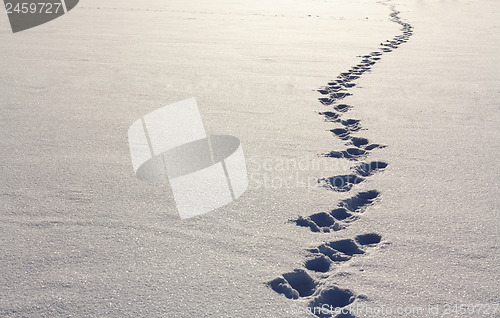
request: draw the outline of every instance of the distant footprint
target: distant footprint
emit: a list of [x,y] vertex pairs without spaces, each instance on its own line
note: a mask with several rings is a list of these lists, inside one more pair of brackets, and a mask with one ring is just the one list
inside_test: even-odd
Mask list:
[[326,112],[320,112],[319,114],[324,116],[325,117],[325,121],[334,122],[340,121],[339,120],[340,115],[337,113],[328,111]]
[[361,129],[359,123],[354,120],[349,120],[347,121],[343,121],[348,129],[341,128],[333,129],[330,131],[340,139],[346,141],[346,146],[356,146],[339,151],[332,151],[323,155],[323,156],[327,157],[336,158],[342,158],[354,161],[358,161],[365,158],[369,153],[372,150],[377,148],[381,149],[386,147],[385,145],[377,144],[370,144],[367,138],[363,138],[350,136],[353,130]]
[[368,151],[372,150],[376,148],[380,148],[381,149],[386,147],[385,145],[377,144],[370,144],[368,139],[364,138],[356,137],[351,137],[349,143],[357,147],[365,150]]
[[352,107],[352,106],[345,104],[340,104],[335,106],[334,105],[334,109],[339,112],[345,112],[349,111]]
[[[354,161],[358,161],[365,158],[371,150],[378,148],[382,149],[386,147],[385,145],[377,144],[370,144],[368,139],[364,138],[350,136],[350,132],[354,130],[360,129],[359,123],[354,120],[348,120],[346,121],[341,121],[350,129],[344,129],[340,128],[332,130],[331,131],[342,140],[347,141],[346,145],[351,146],[355,146],[355,148],[351,147],[345,150],[337,151],[332,151],[323,155],[323,156],[327,157],[336,158],[342,158]],[[341,120],[338,118],[337,122]]]
[[370,191],[361,192],[350,198],[344,200],[339,203],[337,208],[334,209],[329,212],[321,212],[313,214],[307,217],[300,217],[295,221],[296,225],[310,228],[314,232],[328,232],[341,230],[347,226],[347,224],[357,219],[360,214],[364,212],[368,206],[372,205],[379,197],[380,193],[374,189]]
[[343,158],[351,160],[357,160],[365,158],[367,156],[368,152],[365,150],[357,148],[347,148],[346,150],[340,151],[331,151],[331,152],[324,155],[325,157],[338,158]]

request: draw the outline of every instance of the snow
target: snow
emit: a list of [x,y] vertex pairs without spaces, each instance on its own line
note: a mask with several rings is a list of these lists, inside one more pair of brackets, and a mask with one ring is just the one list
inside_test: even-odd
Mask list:
[[[307,306],[355,304],[373,308],[393,308],[394,313],[355,313],[356,317],[399,317],[396,308],[439,306],[440,317],[448,304],[498,304],[500,275],[499,248],[500,130],[498,28],[500,6],[494,1],[394,1],[384,4],[374,0],[212,1],[84,1],[67,15],[31,30],[12,34],[6,14],[0,14],[0,109],[1,155],[0,212],[0,317],[304,317]],[[134,177],[126,131],[135,120],[161,107],[191,97],[196,97],[208,133],[238,136],[247,159],[250,187],[236,202],[196,218],[180,220],[168,185],[143,182]],[[403,23],[410,23],[414,31],[408,42],[385,54],[346,91],[351,95],[326,106],[317,99],[328,96],[317,92],[379,48],[380,43],[401,34],[401,26],[389,20],[393,4]],[[367,149],[351,137],[363,138],[385,147],[370,148],[364,156],[350,158],[324,156],[351,148]],[[364,179],[343,193],[328,185],[329,178],[351,174]],[[329,120],[319,112],[336,112],[341,120],[358,119],[360,129]],[[298,219],[338,223],[312,232],[313,226],[298,226]],[[499,313],[480,314],[477,305],[473,314],[452,313],[446,317],[498,317]],[[350,169],[371,162],[388,164],[380,169]],[[349,129],[343,140],[330,130]],[[333,109],[338,103],[353,106],[345,112]],[[274,291],[270,282],[280,282],[283,293]],[[434,317],[430,311],[405,316]],[[343,208],[351,216],[343,220],[338,210]]]

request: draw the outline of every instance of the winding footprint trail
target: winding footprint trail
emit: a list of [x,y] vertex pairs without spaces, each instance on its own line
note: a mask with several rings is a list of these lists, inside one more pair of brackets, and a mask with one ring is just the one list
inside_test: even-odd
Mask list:
[[[363,162],[373,149],[384,149],[386,145],[371,142],[367,139],[356,135],[362,128],[360,120],[352,118],[344,119],[343,115],[347,114],[354,106],[343,103],[343,100],[353,95],[352,90],[363,75],[370,72],[372,67],[386,54],[395,50],[412,36],[413,28],[410,24],[402,21],[397,10],[386,2],[391,11],[389,17],[390,21],[401,25],[401,34],[381,43],[379,49],[361,57],[361,62],[340,74],[337,78],[318,90],[323,96],[319,98],[320,103],[332,109],[319,113],[325,120],[341,126],[330,130],[334,136],[345,142],[347,148],[343,150],[331,151],[322,156],[339,159],[345,159],[360,163],[353,167],[350,174],[322,178],[317,182],[329,190],[337,192],[348,192],[374,174],[384,170],[389,164],[381,161]],[[360,297],[350,290],[329,284],[329,279],[335,272],[340,264],[348,263],[352,258],[360,256],[381,243],[383,237],[376,233],[357,235],[354,239],[344,239],[322,243],[318,246],[310,249],[304,267],[285,274],[267,283],[270,288],[290,299],[307,299],[309,308],[316,317],[355,317],[351,314],[330,312],[315,309],[325,305],[331,308],[344,308]],[[309,228],[312,232],[325,233],[342,230],[360,217],[365,210],[379,200],[381,195],[376,189],[357,193],[350,198],[341,201],[331,211],[314,213],[306,217],[300,216],[295,222],[297,226]]]

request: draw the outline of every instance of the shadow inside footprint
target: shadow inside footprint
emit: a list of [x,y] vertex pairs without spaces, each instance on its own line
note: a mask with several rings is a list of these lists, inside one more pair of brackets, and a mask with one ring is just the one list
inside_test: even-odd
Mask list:
[[355,239],[358,244],[362,245],[366,245],[377,244],[381,242],[381,238],[382,238],[379,234],[373,233],[367,233],[369,234],[357,235]]
[[350,211],[355,212],[362,212],[366,206],[370,205],[380,194],[378,191],[374,190],[367,191],[361,192],[350,198],[343,200],[340,204],[340,206],[344,207]]
[[289,284],[293,289],[297,291],[300,297],[306,297],[312,295],[316,289],[317,283],[307,272],[301,269],[297,269],[292,272],[288,273],[282,275],[283,277]]
[[364,181],[365,179],[360,177],[356,175],[350,174],[352,175],[342,175],[326,178],[322,178],[317,182],[324,183],[326,187],[334,191],[339,192],[346,192],[351,190],[353,185],[358,184]]
[[363,213],[366,208],[372,204],[379,197],[380,193],[374,190],[360,192],[352,197],[341,201],[337,207],[329,212],[321,212],[313,214],[308,217],[299,216],[299,218],[293,221],[299,226],[308,227],[314,232],[325,232],[338,231],[344,229],[347,223],[349,223],[357,219],[359,213]]
[[338,158],[343,158],[351,160],[357,160],[361,158],[363,158],[368,154],[365,150],[357,148],[349,148],[343,151],[331,151],[330,153],[326,154],[325,153],[325,157]]
[[299,218],[295,221],[296,225],[304,227],[309,227],[312,232],[324,232],[337,231],[343,228],[338,222],[337,224],[336,220],[329,214],[324,212],[320,212],[312,215],[306,218],[299,216]]
[[365,150],[369,151],[377,148],[381,149],[386,147],[385,145],[375,144],[370,144],[365,147]]
[[360,249],[358,245],[351,239],[346,239],[342,240],[334,241],[327,243],[329,247],[346,255],[352,256],[355,254],[364,254],[364,251]]
[[297,299],[299,298],[299,294],[296,290],[292,288],[288,282],[283,278],[279,277],[269,282],[268,285],[271,288],[276,292],[280,294],[282,294],[286,297],[290,299]]
[[347,255],[332,248],[328,245],[326,243],[322,244],[316,248],[309,249],[310,253],[316,254],[320,253],[328,257],[331,261],[338,262],[348,261],[351,257],[352,256]]
[[323,112],[319,113],[319,114],[324,116],[326,121],[334,122],[338,121],[339,117],[339,114],[333,112],[327,111],[328,112]]
[[340,104],[336,106],[333,108],[337,111],[342,112],[346,112],[352,108],[352,106],[344,104]]
[[359,148],[363,147],[367,145],[368,145],[368,139],[364,138],[355,137],[351,138],[351,143],[355,146]]
[[321,213],[317,213],[310,216],[310,219],[314,222],[320,227],[329,227],[335,224],[335,220],[330,214],[323,212],[319,212]]
[[349,213],[345,208],[338,208],[331,211],[330,214],[333,217],[338,220],[345,221],[349,219],[353,218],[353,214]]
[[295,222],[297,226],[308,227],[310,228],[312,232],[321,232],[321,230],[317,224],[308,218],[305,218],[301,216],[299,216],[299,217]]
[[348,119],[346,120],[342,120],[341,123],[343,125],[348,129],[353,132],[358,131],[361,129],[360,120],[352,119]]
[[306,261],[305,263],[305,267],[310,270],[312,270],[318,272],[327,272],[330,268],[330,266],[332,262],[329,258],[324,255],[320,255],[320,256],[314,258]]
[[314,309],[314,314],[318,317],[330,317],[334,314],[338,312],[337,308],[341,308],[350,305],[355,299],[354,293],[349,290],[334,286],[320,292],[320,294],[311,301],[309,305],[310,308]]
[[266,284],[278,293],[282,294],[286,297],[290,299],[297,299],[300,297],[306,297],[312,295],[315,291],[318,284],[305,270],[297,269],[292,272],[284,274],[282,276],[275,279]]
[[350,138],[349,131],[347,129],[341,128],[335,128],[337,129],[332,129],[331,132],[335,134],[338,137],[343,140],[346,140]]
[[377,171],[385,169],[388,165],[387,163],[379,161],[376,161],[368,163],[363,163],[358,166],[354,168],[354,171],[358,173],[359,175],[363,177],[367,177],[372,175]]

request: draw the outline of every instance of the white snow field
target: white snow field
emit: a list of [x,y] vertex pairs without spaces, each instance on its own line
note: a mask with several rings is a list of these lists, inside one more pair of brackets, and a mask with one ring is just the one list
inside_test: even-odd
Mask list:
[[[6,14],[0,12],[0,317],[500,317],[500,194],[500,31],[500,4],[494,0],[399,0],[378,2],[374,0],[179,1],[86,0],[62,17],[32,29],[13,34]],[[238,136],[247,161],[249,188],[238,200],[195,218],[180,220],[168,183],[144,183],[135,177],[126,133],[133,122],[158,108],[196,96],[207,133]]]

